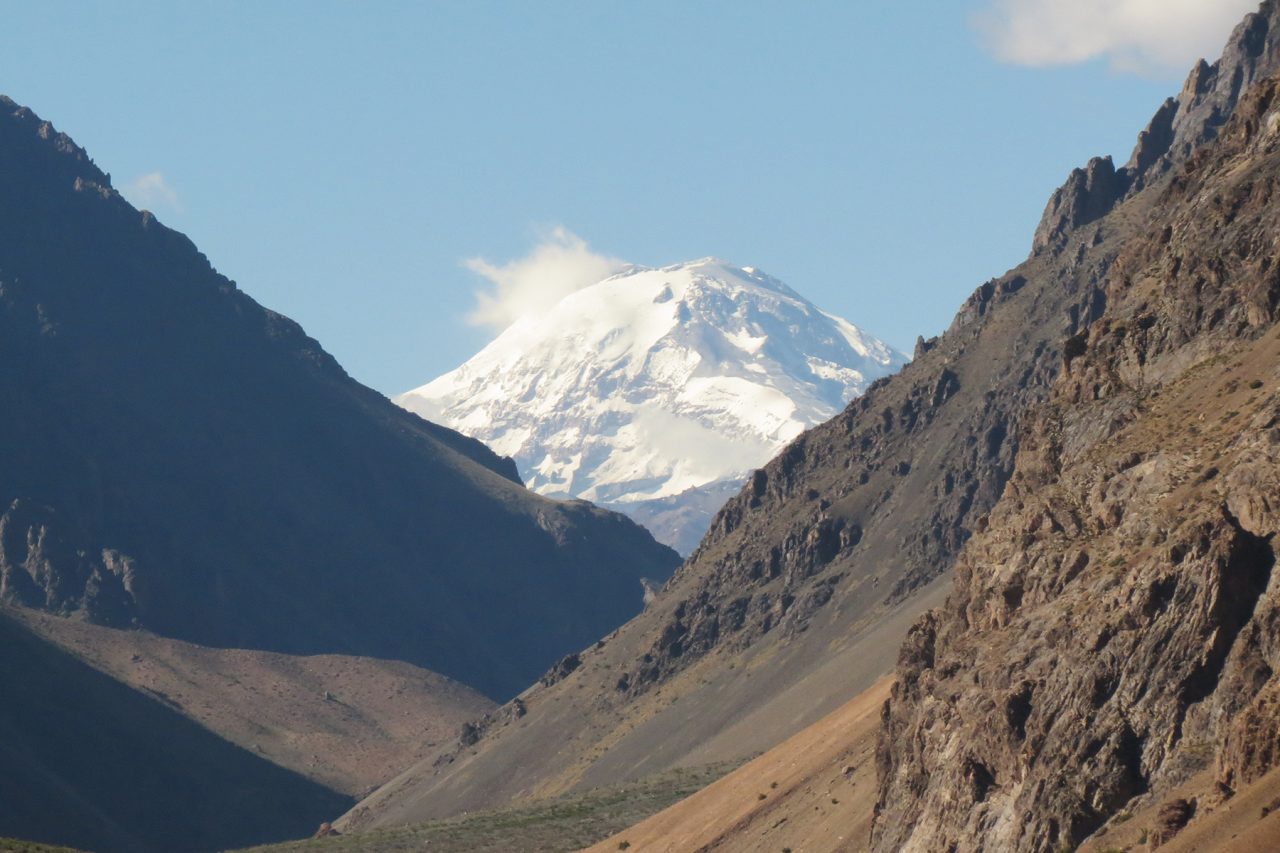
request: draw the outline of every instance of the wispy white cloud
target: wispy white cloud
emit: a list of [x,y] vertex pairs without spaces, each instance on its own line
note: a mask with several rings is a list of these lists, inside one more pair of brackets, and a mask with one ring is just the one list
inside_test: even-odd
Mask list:
[[495,264],[482,258],[472,258],[463,262],[464,266],[487,281],[489,286],[476,292],[477,305],[467,318],[473,324],[502,330],[521,317],[550,308],[566,295],[602,280],[628,266],[625,261],[594,252],[583,239],[561,226],[550,231],[527,256],[502,264]]
[[144,209],[166,208],[181,213],[184,208],[177,193],[167,182],[162,172],[157,171],[143,175],[121,187],[121,193],[137,207]]
[[1259,6],[1259,0],[988,0],[988,6],[977,14],[976,23],[988,49],[1001,61],[1028,66],[1067,65],[1105,57],[1115,70],[1149,75],[1185,71],[1199,58],[1215,59],[1235,24]]

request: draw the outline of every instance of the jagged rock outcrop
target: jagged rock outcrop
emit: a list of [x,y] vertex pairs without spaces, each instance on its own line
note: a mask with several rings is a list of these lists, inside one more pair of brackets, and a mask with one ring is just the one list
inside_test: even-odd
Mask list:
[[1099,219],[1109,213],[1129,188],[1129,174],[1124,170],[1117,171],[1110,156],[1093,158],[1084,169],[1073,170],[1065,185],[1054,192],[1033,238],[1033,249],[1038,250],[1046,248],[1076,229]]
[[1248,15],[1232,33],[1220,59],[1212,64],[1202,60],[1193,68],[1180,94],[1159,111],[1140,141],[1126,169],[1139,187],[1175,168],[1206,143],[1214,139],[1220,127],[1229,119],[1242,95],[1255,83],[1275,73],[1280,62],[1280,29],[1277,25],[1277,0],[1263,0],[1258,12]]
[[93,552],[78,532],[71,529],[51,509],[20,498],[13,500],[0,517],[0,600],[61,614],[81,613],[96,623],[116,627],[125,627],[136,623],[139,577],[133,559],[110,549]]
[[[1064,347],[1067,362],[1047,403],[1035,410],[1024,431],[1016,467],[1004,495],[956,563],[956,588],[945,608],[918,623],[901,655],[900,678],[884,714],[879,751],[881,784],[873,849],[1053,851],[1079,843],[1135,797],[1180,783],[1215,755],[1218,779],[1227,789],[1253,781],[1277,763],[1280,580],[1275,576],[1275,538],[1280,526],[1280,255],[1280,81],[1271,77],[1240,94],[1233,117],[1173,175],[1107,273],[1102,317]],[[1247,48],[1274,23],[1274,3],[1236,32]],[[1191,815],[1169,814],[1169,831]]]
[[1127,165],[1116,170],[1110,157],[1095,158],[1083,169],[1075,169],[1064,186],[1053,194],[1033,238],[1033,252],[1062,248],[1069,233],[1102,217],[1123,199],[1147,187],[1190,158],[1197,149],[1214,138],[1234,110],[1243,92],[1256,82],[1280,70],[1280,31],[1277,0],[1264,0],[1258,12],[1248,15],[1232,34],[1220,59],[1212,65],[1202,59],[1193,69],[1178,97],[1167,99],[1141,134]]
[[1185,799],[1178,798],[1168,803],[1161,808],[1157,816],[1157,825],[1151,833],[1149,842],[1152,849],[1156,849],[1172,840],[1187,824],[1195,814],[1196,804]]
[[197,643],[298,653],[338,652],[406,660],[444,673],[500,698],[509,697],[559,659],[641,611],[644,577],[666,579],[679,559],[631,521],[586,503],[544,500],[521,487],[513,464],[473,440],[409,414],[355,381],[295,323],[261,307],[215,270],[187,238],[127,204],[84,151],[26,108],[0,98],[0,445],[0,599],[115,625],[135,625]]

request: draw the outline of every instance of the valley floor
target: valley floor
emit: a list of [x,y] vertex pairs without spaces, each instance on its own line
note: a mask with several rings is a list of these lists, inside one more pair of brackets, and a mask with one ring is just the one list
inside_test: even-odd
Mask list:
[[583,848],[612,833],[618,832],[695,794],[733,769],[733,765],[715,765],[706,767],[675,770],[622,787],[594,790],[506,809],[471,813],[416,825],[253,848],[254,853],[286,853],[294,850],[321,853],[394,853],[427,850],[437,853],[569,853]]

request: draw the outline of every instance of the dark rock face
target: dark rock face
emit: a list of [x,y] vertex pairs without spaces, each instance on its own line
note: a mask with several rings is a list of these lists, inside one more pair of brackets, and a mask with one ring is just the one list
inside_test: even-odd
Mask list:
[[306,836],[321,821],[349,806],[350,799],[282,768],[207,731],[175,710],[127,687],[33,635],[17,622],[0,612],[0,769],[0,837],[19,837],[108,853],[172,853],[176,851],[213,851]]
[[1161,807],[1157,816],[1157,824],[1151,834],[1149,842],[1153,850],[1170,841],[1184,828],[1194,815],[1196,810],[1196,803],[1183,799],[1177,799]]
[[407,413],[352,380],[297,324],[258,305],[215,271],[188,239],[129,206],[79,147],[29,111],[4,98],[0,106],[0,441],[8,451],[0,455],[0,594],[5,600],[116,625],[136,625],[193,642],[301,653],[340,652],[408,660],[505,698],[526,685],[560,657],[582,647],[641,610],[641,577],[666,578],[679,559],[628,520],[585,504],[544,501],[521,488],[513,465],[476,442]]
[[23,499],[16,499],[0,517],[0,600],[62,614],[81,613],[94,622],[115,627],[126,627],[135,623],[139,580],[133,559],[108,549],[93,554],[79,533],[66,529],[67,525],[52,510]]
[[564,657],[542,676],[539,683],[549,687],[560,681],[580,667],[582,658],[577,654],[572,654]]
[[[1280,223],[1280,83],[1272,77],[1240,94],[1233,117],[1167,181],[1106,275],[1103,314],[1067,347],[1067,363],[1046,403],[1027,415],[1014,474],[1002,498],[956,563],[956,587],[946,607],[919,623],[901,656],[900,680],[885,710],[878,760],[882,780],[872,847],[877,850],[991,849],[1039,852],[1078,844],[1136,796],[1175,785],[1203,765],[1206,749],[1217,756],[1218,779],[1228,788],[1254,780],[1276,764],[1280,582],[1275,572],[1280,480],[1280,255],[1273,240]],[[1192,816],[1189,804],[1162,817],[1161,833],[1173,834]],[[1252,17],[1237,34],[1248,46],[1269,29]]]
[[1092,159],[1085,169],[1075,169],[1066,184],[1055,192],[1048,205],[1041,223],[1033,237],[1033,250],[1046,249],[1067,234],[1106,215],[1124,195],[1128,188],[1128,174],[1123,171],[1117,172],[1110,156]]

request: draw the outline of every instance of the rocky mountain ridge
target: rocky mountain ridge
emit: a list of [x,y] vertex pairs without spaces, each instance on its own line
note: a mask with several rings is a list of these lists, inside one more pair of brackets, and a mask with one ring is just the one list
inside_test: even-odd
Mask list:
[[1103,217],[1125,198],[1132,196],[1186,162],[1201,146],[1215,138],[1219,128],[1229,119],[1244,91],[1280,66],[1280,32],[1274,24],[1277,12],[1276,0],[1263,0],[1258,12],[1249,14],[1232,33],[1221,57],[1212,64],[1200,59],[1188,77],[1180,94],[1165,101],[1140,136],[1128,163],[1117,170],[1111,156],[1094,158],[1083,168],[1074,170],[1066,183],[1051,198],[1033,238],[1033,251],[1061,250],[1070,232]]
[[[1010,485],[957,564],[955,590],[945,607],[917,623],[908,641],[880,737],[881,784],[873,847],[878,850],[992,849],[1037,851],[1077,845],[1138,798],[1158,795],[1213,762],[1218,793],[1197,805],[1209,810],[1280,762],[1276,667],[1280,600],[1274,571],[1280,467],[1280,294],[1275,236],[1280,223],[1280,78],[1272,76],[1246,86],[1213,139],[1180,166],[1106,276],[1104,313],[1089,329],[1067,340],[1062,371],[1049,400],[1032,414]],[[1237,29],[1234,45],[1270,44],[1278,22],[1274,3]],[[1198,91],[1207,71],[1202,63],[1187,88]],[[1178,826],[1197,809],[1190,803]]]
[[6,98],[0,104],[0,394],[6,403],[0,442],[19,451],[0,454],[0,599],[120,627],[133,625],[201,644],[301,653],[342,653],[407,660],[505,699],[560,657],[640,611],[643,578],[665,579],[679,558],[626,518],[582,503],[550,501],[522,488],[512,463],[469,438],[411,415],[355,381],[293,321],[262,308],[216,271],[188,239],[128,204],[74,141]]

